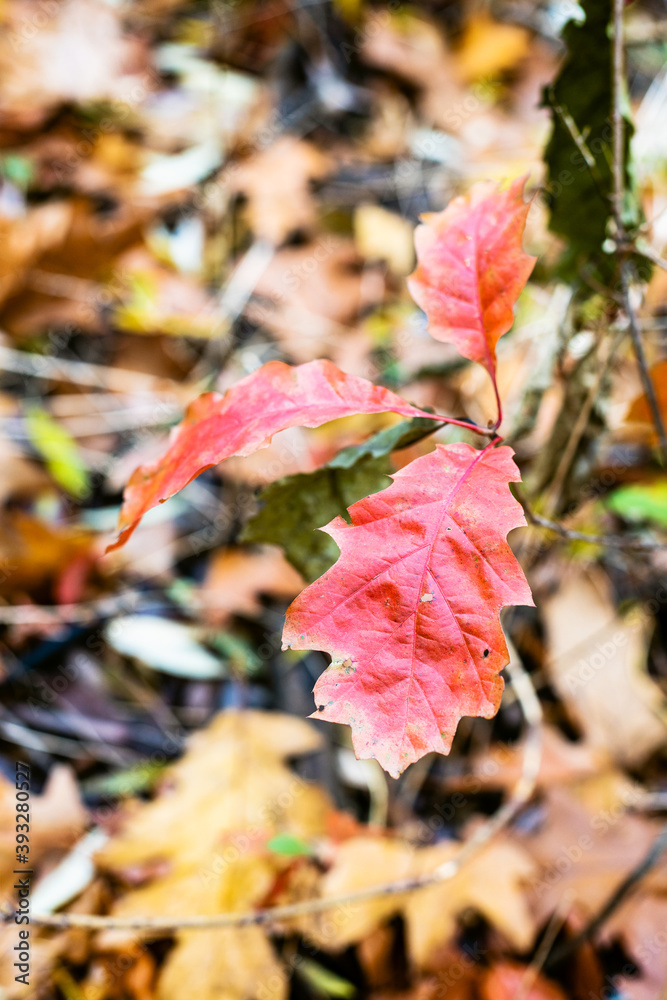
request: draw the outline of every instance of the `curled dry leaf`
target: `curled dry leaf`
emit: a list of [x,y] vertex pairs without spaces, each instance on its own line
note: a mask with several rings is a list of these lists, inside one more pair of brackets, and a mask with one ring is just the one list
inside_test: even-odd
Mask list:
[[347,375],[328,361],[315,361],[295,367],[276,361],[270,362],[237,383],[224,396],[214,393],[205,394],[190,405],[184,420],[173,433],[169,448],[157,463],[137,469],[128,483],[119,521],[120,538],[108,550],[114,549],[125,542],[146,512],[178,491],[203,471],[231,456],[246,456],[263,447],[277,431],[296,426],[316,427],[331,420],[360,413],[378,413],[391,411],[407,416],[438,418],[409,404],[392,392],[363,379]]
[[503,606],[533,603],[526,579],[505,539],[509,530],[525,523],[522,509],[507,487],[519,478],[510,447],[479,451],[465,444],[438,446],[435,451],[412,462],[394,475],[392,486],[349,507],[351,525],[338,517],[324,528],[342,550],[334,567],[303,591],[288,609],[283,644],[296,649],[318,648],[330,652],[334,662],[319,679],[314,691],[320,719],[351,725],[355,752],[359,758],[375,757],[389,773],[396,777],[411,763],[433,750],[448,753],[460,718],[465,715],[492,717],[498,709],[503,688],[500,672],[510,659],[498,615]]

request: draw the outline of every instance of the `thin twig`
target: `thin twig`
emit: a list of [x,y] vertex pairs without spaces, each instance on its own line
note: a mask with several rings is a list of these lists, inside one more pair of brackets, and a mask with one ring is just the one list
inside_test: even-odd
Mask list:
[[572,906],[571,900],[564,896],[560,901],[549,922],[535,955],[527,969],[512,1000],[528,1000],[539,976],[549,956],[560,931],[565,923]]
[[[622,103],[623,99],[624,75],[623,18],[624,0],[614,0],[613,13],[613,109],[612,113],[613,133],[612,139],[613,157],[613,185],[612,202],[616,228],[616,240],[621,247],[627,240],[623,218],[624,179],[625,175],[624,148],[625,134]],[[626,252],[621,250],[620,273],[623,303],[628,319],[631,337],[644,391],[647,398],[660,444],[663,463],[667,465],[667,433],[655,392],[643,347],[636,314],[630,296],[631,263]]]
[[667,848],[667,824],[654,841],[644,858],[635,866],[612,894],[599,912],[577,935],[566,942],[553,952],[545,964],[548,969],[556,965],[587,941],[591,940],[647,874],[658,864],[662,855]]
[[603,381],[613,358],[616,348],[624,335],[623,330],[612,343],[608,338],[601,338],[597,350],[598,371],[572,429],[556,470],[548,495],[546,503],[546,509],[549,514],[555,512],[559,502],[563,486],[581,440],[586,430]]
[[[267,925],[274,925],[296,918],[389,896],[401,895],[449,881],[489,843],[492,838],[509,825],[534,792],[540,767],[542,750],[541,737],[542,710],[531,680],[517,657],[513,657],[507,667],[508,676],[528,726],[524,753],[522,773],[510,797],[491,819],[478,828],[463,846],[457,856],[441,865],[433,872],[414,877],[400,879],[354,892],[240,913],[231,912],[177,917],[121,917],[75,913],[49,914],[31,914],[31,922],[35,925],[59,928],[82,928],[92,930],[111,929],[165,934],[173,931]],[[6,909],[0,912],[5,923],[14,919],[14,913]]]
[[654,424],[659,440],[663,463],[667,465],[667,432],[653,384],[643,346],[636,315],[631,303],[628,276],[630,265],[628,261],[623,261],[621,265],[620,274],[626,313],[628,317],[630,333],[643,387],[649,406]]
[[667,548],[667,543],[652,539],[648,540],[633,538],[626,538],[615,535],[596,535],[581,532],[567,528],[556,522],[542,516],[534,512],[523,498],[519,497],[528,521],[532,524],[551,531],[568,540],[579,541],[610,547],[634,550],[651,550]]
[[578,150],[583,157],[599,194],[604,198],[604,184],[594,157],[587,145],[584,138],[578,128],[576,123],[567,110],[557,103],[552,103],[552,108],[560,120],[563,126],[569,134]]
[[49,379],[100,388],[108,391],[126,394],[129,392],[172,393],[176,399],[183,394],[181,387],[173,381],[135,371],[79,361],[65,359],[16,350],[0,344],[0,369],[38,378]]
[[641,256],[650,261],[663,270],[667,270],[667,260],[662,257],[650,248],[641,243],[641,244],[629,242],[620,244],[618,248],[624,252]]

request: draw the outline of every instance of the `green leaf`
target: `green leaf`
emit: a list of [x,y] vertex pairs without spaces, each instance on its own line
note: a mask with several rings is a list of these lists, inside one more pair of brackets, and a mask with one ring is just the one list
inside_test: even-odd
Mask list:
[[75,440],[46,410],[38,407],[29,407],[25,418],[27,434],[32,445],[44,460],[51,474],[57,482],[71,494],[78,498],[85,496],[89,488],[88,472]]
[[289,857],[309,856],[313,854],[313,848],[300,838],[290,833],[280,833],[273,837],[267,844],[268,849],[274,853]]
[[356,994],[357,990],[353,984],[311,959],[302,958],[296,967],[298,972],[313,990],[320,994],[340,1000],[348,1000]]
[[33,161],[29,158],[20,154],[10,153],[3,157],[0,163],[0,171],[5,178],[12,183],[22,191],[27,191],[34,179],[35,175],[35,167]]
[[123,798],[136,795],[151,790],[161,776],[166,766],[164,763],[157,763],[147,759],[132,765],[126,769],[121,770],[105,775],[100,775],[83,781],[83,791],[88,795],[97,795],[118,798]]
[[263,661],[257,654],[252,644],[241,637],[228,632],[215,632],[209,643],[226,658],[234,669],[249,676],[256,674],[260,671],[263,665]]
[[402,421],[379,432],[360,445],[351,446],[341,450],[328,464],[328,468],[350,468],[361,459],[385,457],[393,451],[407,447],[443,426],[445,423],[436,423],[426,418],[419,417]]
[[[564,29],[563,36],[568,52],[557,79],[544,91],[544,104],[552,110],[553,130],[544,155],[547,168],[547,202],[550,209],[550,229],[566,241],[567,249],[560,264],[564,277],[577,277],[582,266],[592,262],[600,279],[608,282],[615,268],[614,258],[603,252],[602,245],[609,235],[608,224],[611,217],[612,171],[612,49],[609,25],[612,5],[594,0],[582,0],[580,5],[585,15],[583,24],[572,19]],[[640,222],[641,215],[628,167],[632,124],[626,116],[625,123],[626,203],[624,207],[625,224],[630,230]]]
[[315,580],[334,564],[339,554],[338,547],[330,536],[318,530],[337,516],[346,516],[348,507],[365,496],[379,491],[389,485],[389,463],[386,458],[376,459],[362,459],[349,469],[324,468],[311,473],[292,476],[279,480],[262,490],[259,497],[263,505],[259,513],[247,523],[241,535],[243,542],[276,544],[282,546],[288,560],[309,583]]
[[241,535],[243,542],[280,545],[291,563],[309,583],[318,578],[334,564],[339,554],[338,546],[328,534],[317,530],[339,515],[347,519],[347,508],[359,500],[388,486],[391,467],[388,457],[391,451],[406,447],[442,426],[425,418],[413,418],[381,431],[363,444],[344,449],[326,466],[311,473],[286,477],[264,488],[259,495],[262,508],[246,525]]
[[650,484],[642,485],[638,484],[621,487],[613,492],[605,501],[607,508],[625,520],[632,523],[650,522],[667,529],[667,480],[661,480]]

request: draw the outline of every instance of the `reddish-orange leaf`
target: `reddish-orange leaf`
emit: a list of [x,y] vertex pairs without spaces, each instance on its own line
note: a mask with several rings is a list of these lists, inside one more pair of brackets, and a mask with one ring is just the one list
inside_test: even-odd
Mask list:
[[395,776],[429,751],[448,752],[461,716],[493,717],[498,708],[504,684],[498,674],[508,661],[508,651],[499,620],[499,610],[506,605],[533,604],[530,589],[506,539],[507,531],[526,522],[507,484],[520,478],[508,446],[477,451],[465,443],[438,447],[394,474],[392,486],[351,506],[351,525],[338,517],[325,528],[342,550],[337,563],[290,605],[283,638],[285,645],[298,649],[316,648],[328,651],[334,660],[314,687],[319,719],[351,725],[355,750],[359,758],[375,757],[389,773]]
[[418,266],[408,280],[408,287],[415,301],[427,314],[430,332],[434,338],[454,344],[462,355],[485,366],[495,383],[496,347],[499,338],[509,330],[513,322],[513,308],[532,271],[536,259],[522,251],[522,238],[529,206],[523,199],[524,177],[503,191],[493,182],[476,183],[467,195],[453,199],[443,212],[422,215],[423,223],[415,232]]
[[214,393],[205,394],[191,404],[182,423],[174,431],[167,451],[156,464],[137,468],[126,487],[119,523],[119,538],[107,551],[118,547],[125,542],[146,512],[179,491],[204,470],[232,456],[246,456],[265,446],[278,431],[295,426],[316,427],[331,420],[355,414],[393,411],[404,416],[419,416],[443,419],[412,406],[392,392],[361,378],[345,374],[329,361],[320,360],[293,367],[281,362],[270,362],[240,381],[222,396]]

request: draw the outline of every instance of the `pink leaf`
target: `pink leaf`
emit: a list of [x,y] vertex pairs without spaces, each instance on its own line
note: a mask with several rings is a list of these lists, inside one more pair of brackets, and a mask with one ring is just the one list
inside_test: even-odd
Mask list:
[[415,301],[427,313],[430,334],[436,339],[454,344],[462,355],[485,366],[495,384],[496,345],[500,337],[509,330],[513,322],[513,308],[532,271],[536,259],[522,251],[522,238],[529,206],[523,199],[524,177],[503,191],[492,181],[475,184],[467,195],[455,198],[443,212],[426,214],[414,235],[419,265],[408,279],[408,287]]
[[295,426],[316,427],[334,419],[360,413],[394,412],[408,417],[417,416],[443,419],[412,406],[392,392],[361,378],[345,374],[329,361],[319,360],[293,367],[278,361],[271,362],[241,380],[222,396],[214,393],[205,394],[191,404],[182,423],[174,431],[167,451],[156,464],[137,468],[128,482],[119,521],[119,537],[106,551],[117,548],[127,540],[145,513],[180,490],[203,471],[231,456],[246,456],[265,446],[278,431]]
[[342,550],[337,563],[289,606],[283,642],[294,649],[318,648],[330,652],[333,661],[314,687],[319,719],[351,725],[355,751],[360,758],[374,757],[394,777],[429,751],[449,752],[458,722],[463,715],[492,717],[498,709],[504,683],[498,674],[508,661],[508,651],[499,620],[499,610],[506,605],[533,604],[530,589],[505,537],[509,530],[526,523],[519,503],[512,497],[507,484],[520,478],[508,446],[477,451],[465,443],[438,447],[395,474],[392,486],[351,506],[351,525],[337,517],[325,528]]

